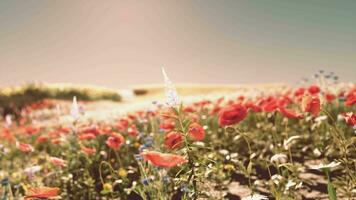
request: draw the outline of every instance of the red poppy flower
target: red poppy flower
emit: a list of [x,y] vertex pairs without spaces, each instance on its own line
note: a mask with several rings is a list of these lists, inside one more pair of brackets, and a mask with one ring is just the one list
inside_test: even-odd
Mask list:
[[116,126],[117,129],[121,131],[125,131],[128,127],[129,125],[129,119],[127,118],[122,118],[122,120],[121,118]]
[[168,133],[165,137],[164,145],[168,148],[171,149],[173,149],[181,147],[183,144],[183,137],[181,133],[177,132],[172,132]]
[[207,100],[202,100],[202,101],[194,103],[194,105],[198,106],[203,107],[212,103],[211,101]]
[[171,168],[169,167],[174,167],[181,164],[188,162],[185,158],[179,155],[174,154],[162,153],[154,151],[147,151],[149,152],[145,152],[141,153],[141,155],[144,159],[150,163],[155,166],[162,167]]
[[231,125],[236,124],[243,120],[247,115],[247,109],[243,106],[239,104],[233,104],[229,106],[222,109],[223,110],[219,113],[219,117],[218,121],[220,126]]
[[192,113],[196,112],[196,109],[191,106],[188,106],[183,108],[183,112],[188,113]]
[[259,112],[263,111],[262,110],[262,108],[261,107],[257,105],[252,102],[247,102],[245,105],[245,107],[249,110],[251,110],[256,113]]
[[29,125],[24,128],[25,130],[23,131],[29,135],[32,135],[38,133],[40,129],[37,127],[30,125]]
[[81,131],[85,134],[91,134],[95,135],[95,136],[100,134],[100,129],[99,131],[98,127],[94,126],[92,127],[86,128],[83,130]]
[[294,111],[290,109],[285,108],[284,106],[280,106],[279,109],[280,113],[285,117],[292,119],[296,119],[304,117],[301,115],[303,114],[297,113]]
[[174,129],[175,127],[175,122],[171,120],[164,120],[160,125],[160,129],[162,129],[166,131],[170,131]]
[[189,136],[193,138],[194,140],[199,141],[204,139],[205,135],[205,131],[204,129],[200,124],[196,123],[191,123],[193,124],[190,124],[188,132]]
[[29,188],[25,197],[25,199],[44,199],[52,198],[57,196],[60,189],[55,187],[54,188],[50,187],[41,187],[39,188]]
[[62,127],[59,127],[57,131],[61,134],[64,133],[62,134],[67,134],[71,132],[71,129],[69,127],[65,127],[61,126]]
[[138,131],[136,125],[134,124],[132,124],[128,129],[127,131],[129,135],[133,136],[137,136],[138,135]]
[[298,96],[302,96],[304,94],[305,90],[305,88],[301,87],[297,89],[296,89],[294,93],[294,95],[298,97]]
[[351,106],[356,104],[356,89],[352,91],[347,95],[345,103],[346,106]]
[[336,99],[336,96],[335,95],[330,93],[326,93],[325,96],[325,98],[327,102],[331,102]]
[[319,87],[315,85],[311,85],[308,89],[308,92],[313,95],[316,94],[318,94],[320,92],[320,88]]
[[343,116],[345,116],[345,120],[348,125],[355,126],[356,124],[356,115],[354,113],[350,112],[348,113],[347,113]]
[[92,133],[86,133],[78,135],[78,139],[81,140],[91,140],[96,138],[96,135]]
[[170,107],[166,107],[162,108],[159,112],[159,114],[162,119],[166,119],[175,118],[177,117],[175,111]]
[[216,102],[216,105],[219,105],[223,102],[225,98],[224,97],[220,97]]
[[302,104],[302,109],[304,112],[308,112],[316,116],[319,114],[320,110],[320,99],[316,96],[306,95],[303,97]]
[[208,113],[211,115],[213,115],[220,112],[221,111],[221,107],[217,105],[215,105],[213,109]]
[[106,144],[111,148],[115,150],[117,150],[125,141],[124,137],[120,134],[113,133],[112,136],[111,136],[107,139]]
[[49,137],[43,135],[39,136],[36,140],[39,144],[40,143],[44,142],[48,140],[48,138]]
[[276,99],[273,97],[269,97],[266,99],[261,101],[260,104],[264,111],[267,112],[273,112],[278,108],[277,99]]
[[55,157],[50,157],[49,160],[51,163],[58,167],[62,167],[61,168],[66,166],[67,162],[65,160]]
[[19,150],[26,153],[31,152],[35,151],[34,150],[34,148],[29,144],[19,142],[18,141],[16,145]]
[[282,105],[286,106],[293,103],[293,101],[289,96],[285,95],[284,96],[283,95],[279,101],[279,105],[284,104]]
[[128,118],[131,120],[136,120],[138,118],[136,116],[132,114],[128,114]]
[[90,148],[82,146],[81,148],[81,152],[82,152],[87,155],[92,155],[96,153],[96,149],[94,148]]
[[62,140],[59,138],[54,138],[56,139],[52,139],[51,142],[53,144],[58,145],[62,143]]
[[1,135],[1,138],[5,139],[12,143],[13,142],[17,141],[16,140],[15,136],[6,128],[4,128]]

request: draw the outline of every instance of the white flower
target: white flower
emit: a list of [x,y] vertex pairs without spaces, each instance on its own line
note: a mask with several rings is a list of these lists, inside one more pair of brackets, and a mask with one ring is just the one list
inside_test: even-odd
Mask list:
[[279,185],[279,184],[283,178],[281,175],[277,174],[271,176],[271,180],[277,185]]
[[319,149],[317,148],[316,147],[313,151],[314,155],[318,157],[321,156],[321,153]]
[[343,121],[345,118],[343,115],[339,114],[337,116],[337,121]]
[[320,116],[314,119],[315,122],[319,123],[327,119],[327,116],[323,115],[321,116]]
[[34,174],[40,171],[42,167],[38,165],[34,165],[36,166],[29,167],[24,169],[24,171],[27,175],[27,176],[31,177],[35,175]]
[[242,200],[268,200],[268,197],[263,195],[257,194],[256,193],[251,195],[250,195],[246,197],[243,197]]
[[310,166],[311,169],[321,170],[324,169],[331,169],[336,167],[340,165],[342,163],[340,162],[336,162],[334,161],[328,164],[322,164]]
[[75,119],[73,120],[77,120],[79,117],[80,113],[78,105],[76,96],[74,96],[73,99],[73,101],[71,109],[71,116]]
[[270,161],[276,163],[283,163],[287,162],[287,156],[285,154],[279,153],[280,154],[276,154],[271,157]]
[[286,190],[289,190],[290,188],[295,186],[296,184],[294,181],[290,180],[288,180],[288,181],[285,187],[286,187]]
[[219,153],[223,155],[227,155],[229,152],[229,151],[225,149],[221,149],[220,151],[219,149]]
[[6,122],[6,126],[9,127],[12,125],[12,119],[11,115],[6,115],[5,120]]
[[171,107],[173,107],[180,104],[178,94],[175,87],[167,75],[163,67],[162,69],[162,73],[164,77],[165,86],[166,104]]
[[287,149],[291,146],[294,141],[301,138],[301,136],[292,136],[286,140],[284,140],[283,145],[285,149]]

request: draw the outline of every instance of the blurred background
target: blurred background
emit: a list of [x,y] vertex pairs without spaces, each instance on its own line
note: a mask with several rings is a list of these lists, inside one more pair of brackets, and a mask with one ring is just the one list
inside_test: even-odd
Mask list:
[[0,0],[0,86],[11,86],[34,81],[57,83],[69,82],[79,84],[89,84],[117,88],[140,84],[162,83],[161,67],[165,67],[168,74],[175,83],[192,83],[235,84],[277,82],[296,83],[303,77],[310,77],[320,69],[335,72],[344,81],[355,81],[356,69],[356,28],[355,24],[356,14],[356,0],[333,1],[329,0],[312,0],[288,1],[282,0],[248,1],[228,0],[224,1],[204,0],[191,1],[185,0],[173,1],[165,0],[139,1],[130,0],[126,1],[110,0],[100,1],[80,0],[74,1],[50,0]]

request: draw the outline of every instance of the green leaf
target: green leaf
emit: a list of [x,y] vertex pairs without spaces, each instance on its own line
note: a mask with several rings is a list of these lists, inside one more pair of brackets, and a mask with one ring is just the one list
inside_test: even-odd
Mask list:
[[252,163],[253,165],[252,161],[250,161],[247,167],[247,174],[250,175],[252,170]]
[[333,184],[329,181],[327,187],[329,198],[331,200],[337,200],[336,192],[334,186],[333,188]]

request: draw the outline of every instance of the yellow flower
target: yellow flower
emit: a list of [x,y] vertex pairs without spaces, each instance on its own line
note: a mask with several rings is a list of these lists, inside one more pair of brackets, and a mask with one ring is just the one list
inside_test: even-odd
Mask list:
[[118,175],[123,178],[126,178],[127,176],[127,172],[124,168],[120,168],[118,171]]
[[136,142],[135,141],[134,146],[135,148],[139,148],[140,147],[140,143]]
[[112,191],[112,185],[109,183],[105,183],[103,187],[104,190],[107,191]]
[[231,164],[226,164],[224,167],[225,170],[229,170],[230,171],[235,169],[235,167]]

